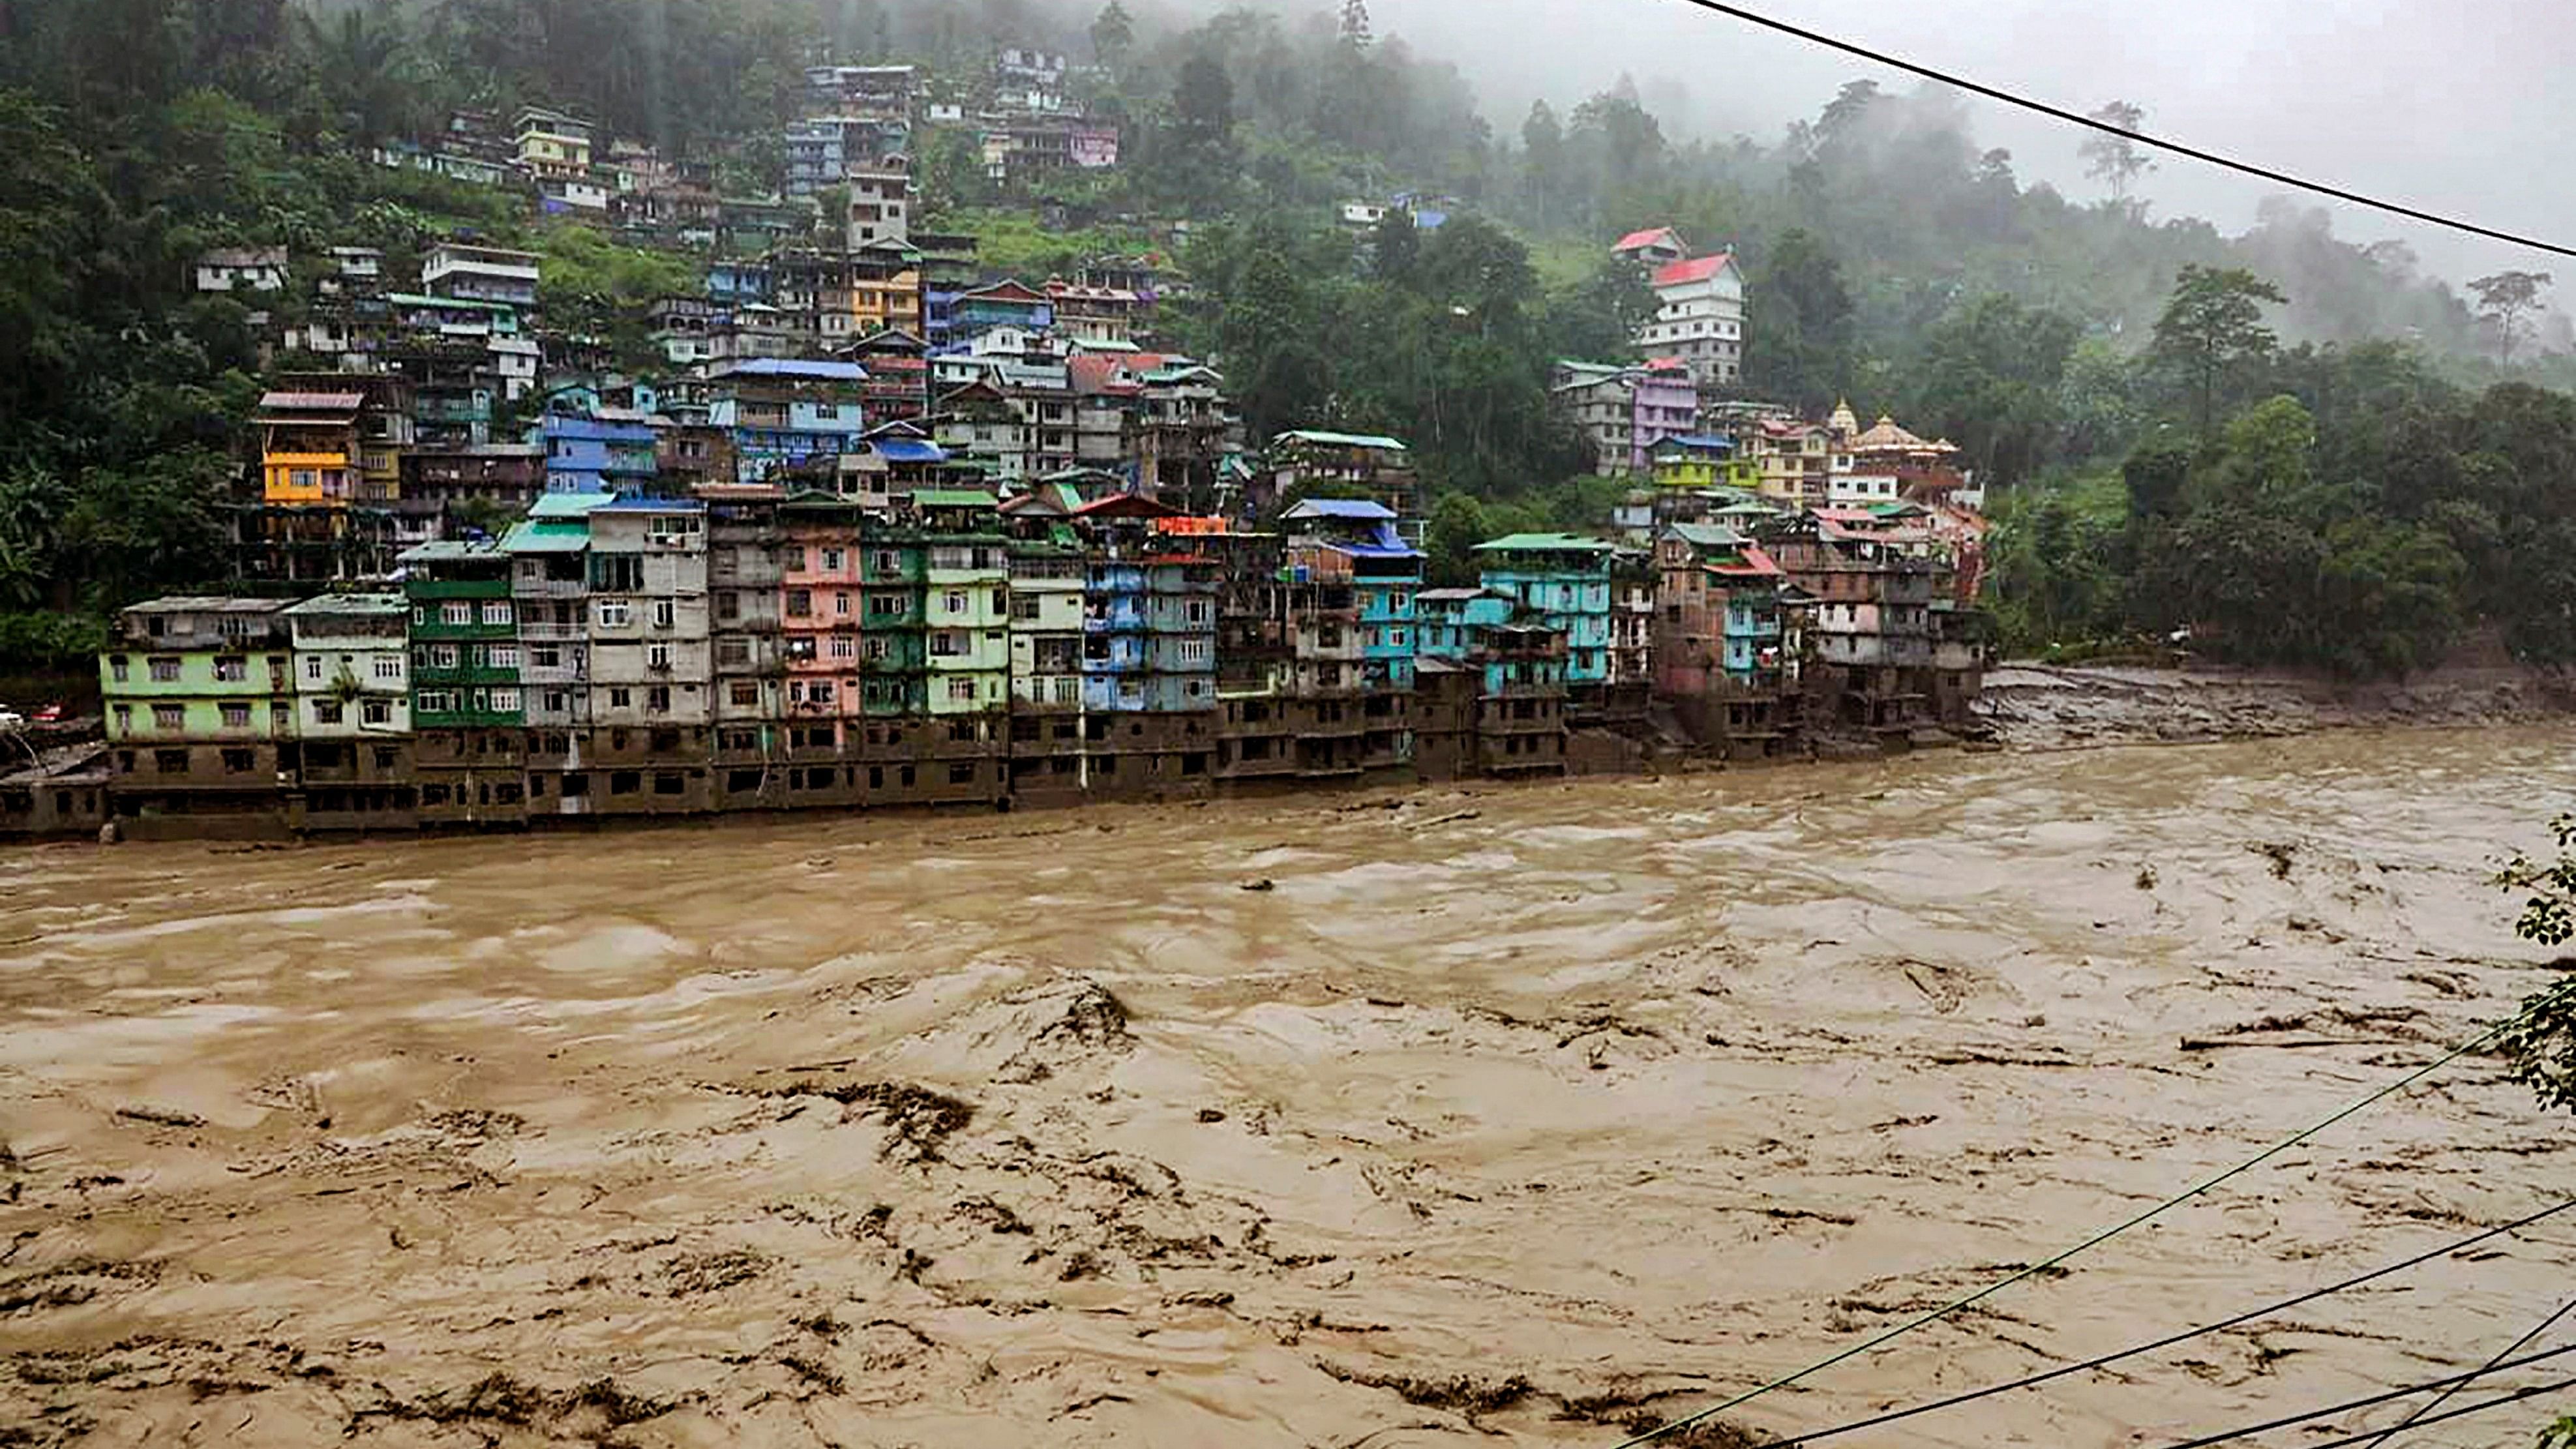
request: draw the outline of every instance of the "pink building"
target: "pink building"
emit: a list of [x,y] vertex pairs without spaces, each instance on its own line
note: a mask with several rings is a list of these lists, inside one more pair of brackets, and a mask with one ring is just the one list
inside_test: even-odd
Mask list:
[[1604,476],[1641,475],[1652,471],[1652,449],[1666,438],[1691,434],[1697,426],[1698,393],[1690,368],[1678,358],[1656,358],[1635,366],[1560,361],[1553,376],[1552,396],[1559,413],[1570,418],[1594,446],[1596,471]]
[[861,562],[857,507],[837,499],[792,499],[783,509],[781,628],[787,678],[786,712],[792,749],[836,749],[856,743],[852,723],[862,717],[862,615]]
[[1091,169],[1115,168],[1119,160],[1119,131],[1113,126],[1090,124],[1078,124],[1071,129],[1068,139],[1071,164],[1078,168]]

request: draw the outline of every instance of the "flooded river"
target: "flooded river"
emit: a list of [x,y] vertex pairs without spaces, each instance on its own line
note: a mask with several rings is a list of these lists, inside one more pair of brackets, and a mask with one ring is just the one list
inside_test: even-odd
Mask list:
[[[51,847],[0,853],[1,1425],[106,1442],[1003,1445],[1613,1445],[1632,1416],[1696,1409],[2083,1238],[2428,1061],[2544,982],[2484,876],[2576,796],[2576,734],[2488,729],[2025,756],[1925,756],[1879,766],[1017,816],[803,819],[724,828],[246,850],[216,846]],[[2576,1193],[2571,1127],[2473,1059],[2051,1276],[1728,1416],[1783,1436],[2113,1349],[2391,1262]],[[2575,1212],[2487,1248],[2105,1372],[1835,1441],[1849,1446],[2152,1446],[2482,1363],[2568,1293]],[[2547,1402],[2435,1432],[2452,1445],[2526,1443]]]

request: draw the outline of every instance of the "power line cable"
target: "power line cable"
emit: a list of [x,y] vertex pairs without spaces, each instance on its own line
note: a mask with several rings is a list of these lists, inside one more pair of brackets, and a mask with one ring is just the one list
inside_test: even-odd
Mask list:
[[1690,5],[2065,122],[2125,139],[2219,167],[2414,220],[2560,256],[2576,258],[2576,249],[2462,220],[2323,183],[2123,127],[1850,42],[1718,0],[1678,0]]
[[1794,1372],[1763,1383],[1712,1406],[1621,1441],[1614,1449],[1631,1449],[1805,1379],[1834,1366],[1869,1353],[1910,1332],[1946,1318],[2013,1285],[2054,1268],[2245,1173],[2491,1042],[2522,1019],[2520,1012],[2420,1068],[2264,1150],[2236,1166],[2200,1182],[2067,1249],[2018,1270],[1964,1296],[1901,1323]]
[[[2427,1420],[2428,1416],[2457,1394],[2461,1386],[2455,1385],[2370,1441],[2367,1449],[2376,1449],[2385,1441],[2405,1430]],[[2576,1298],[2572,1298],[2488,1361],[2491,1370],[2496,1363],[2518,1351],[2546,1331],[2560,1319],[2576,1308]]]
[[[2532,1225],[2575,1206],[2576,1199],[2568,1199],[2524,1217],[2464,1239],[2303,1294],[2149,1342],[2007,1382],[1781,1440],[1774,1449],[1788,1449],[1862,1430],[1878,1427],[2093,1370],[2286,1311],[2458,1252]],[[2522,1347],[2541,1330],[2536,1329],[2497,1357],[2503,1358]]]
[[[2527,1388],[2490,1400],[2419,1420],[2416,1428],[2466,1417],[2542,1395],[2576,1389],[2576,1379],[2566,1379],[2550,1384]],[[2305,1447],[2303,1449],[2350,1449],[2370,1438],[2369,1430],[2343,1438]]]
[[[2436,1388],[2461,1385],[2492,1374],[2575,1353],[2576,1343],[2515,1359],[2493,1362],[2482,1368],[2350,1400],[2246,1427],[2168,1445],[2163,1449],[2203,1449],[2310,1421],[2406,1398]],[[2365,1431],[2356,1438],[2367,1439],[2371,1431]],[[2419,1423],[2435,1422],[2428,1418]]]

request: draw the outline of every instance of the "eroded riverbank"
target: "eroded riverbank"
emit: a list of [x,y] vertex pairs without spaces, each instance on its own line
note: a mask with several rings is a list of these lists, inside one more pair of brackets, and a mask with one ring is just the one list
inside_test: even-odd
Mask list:
[[[2345,733],[2207,748],[1913,759],[1833,769],[991,818],[802,820],[711,830],[337,845],[255,854],[208,846],[51,847],[0,855],[0,1113],[11,1154],[0,1282],[0,1423],[264,1443],[598,1440],[648,1444],[1605,1444],[1631,1413],[1695,1408],[2117,1219],[2426,1060],[2540,983],[2483,876],[2576,789],[2576,732]],[[2425,1249],[2575,1188],[2564,1128],[2480,1060],[2042,1282],[1736,1416],[1787,1433],[2101,1351]],[[1860,1445],[2152,1444],[2483,1361],[2563,1295],[2564,1229],[2095,1377],[1842,1441]]]

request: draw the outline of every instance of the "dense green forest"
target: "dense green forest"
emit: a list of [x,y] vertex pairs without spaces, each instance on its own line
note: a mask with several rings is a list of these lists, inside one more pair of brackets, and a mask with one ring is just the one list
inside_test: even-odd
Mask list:
[[[218,519],[257,359],[240,305],[187,292],[186,261],[209,244],[366,242],[396,254],[460,224],[545,249],[549,314],[603,331],[688,275],[684,263],[532,220],[506,198],[368,164],[371,141],[434,129],[450,107],[550,102],[715,169],[730,194],[770,190],[803,65],[818,59],[918,61],[945,97],[973,102],[997,45],[1033,45],[1070,54],[1080,103],[1122,125],[1125,165],[1049,187],[1074,225],[1042,231],[983,175],[967,132],[927,132],[915,158],[933,222],[989,228],[996,256],[1035,273],[1191,222],[1176,268],[1193,284],[1165,330],[1224,367],[1256,437],[1298,423],[1387,430],[1412,439],[1437,497],[1433,532],[1448,554],[1486,531],[1595,523],[1617,486],[1578,476],[1584,453],[1546,416],[1546,369],[1556,355],[1616,355],[1650,295],[1604,255],[1619,232],[1661,223],[1741,257],[1753,300],[1744,394],[1821,411],[1839,397],[1956,441],[1997,492],[1997,610],[2017,648],[2198,631],[2204,650],[2367,673],[2419,667],[2470,626],[2495,623],[2532,658],[2576,654],[2576,404],[2558,390],[2576,363],[2527,344],[2546,277],[2508,273],[2464,294],[2422,273],[2402,244],[2338,239],[2321,210],[2282,201],[2243,237],[2153,215],[2124,193],[2133,156],[2093,154],[2103,195],[2079,199],[2018,180],[2009,153],[1979,147],[1960,97],[1853,81],[1769,140],[1674,136],[1619,77],[1498,122],[1457,69],[1374,32],[1364,0],[1319,1],[1310,15],[1067,0],[0,0],[0,348],[0,572],[0,657],[78,649],[102,609],[156,588],[221,576]],[[1448,224],[1419,232],[1399,212],[1373,237],[1336,228],[1335,203],[1405,192],[1441,198]]]

